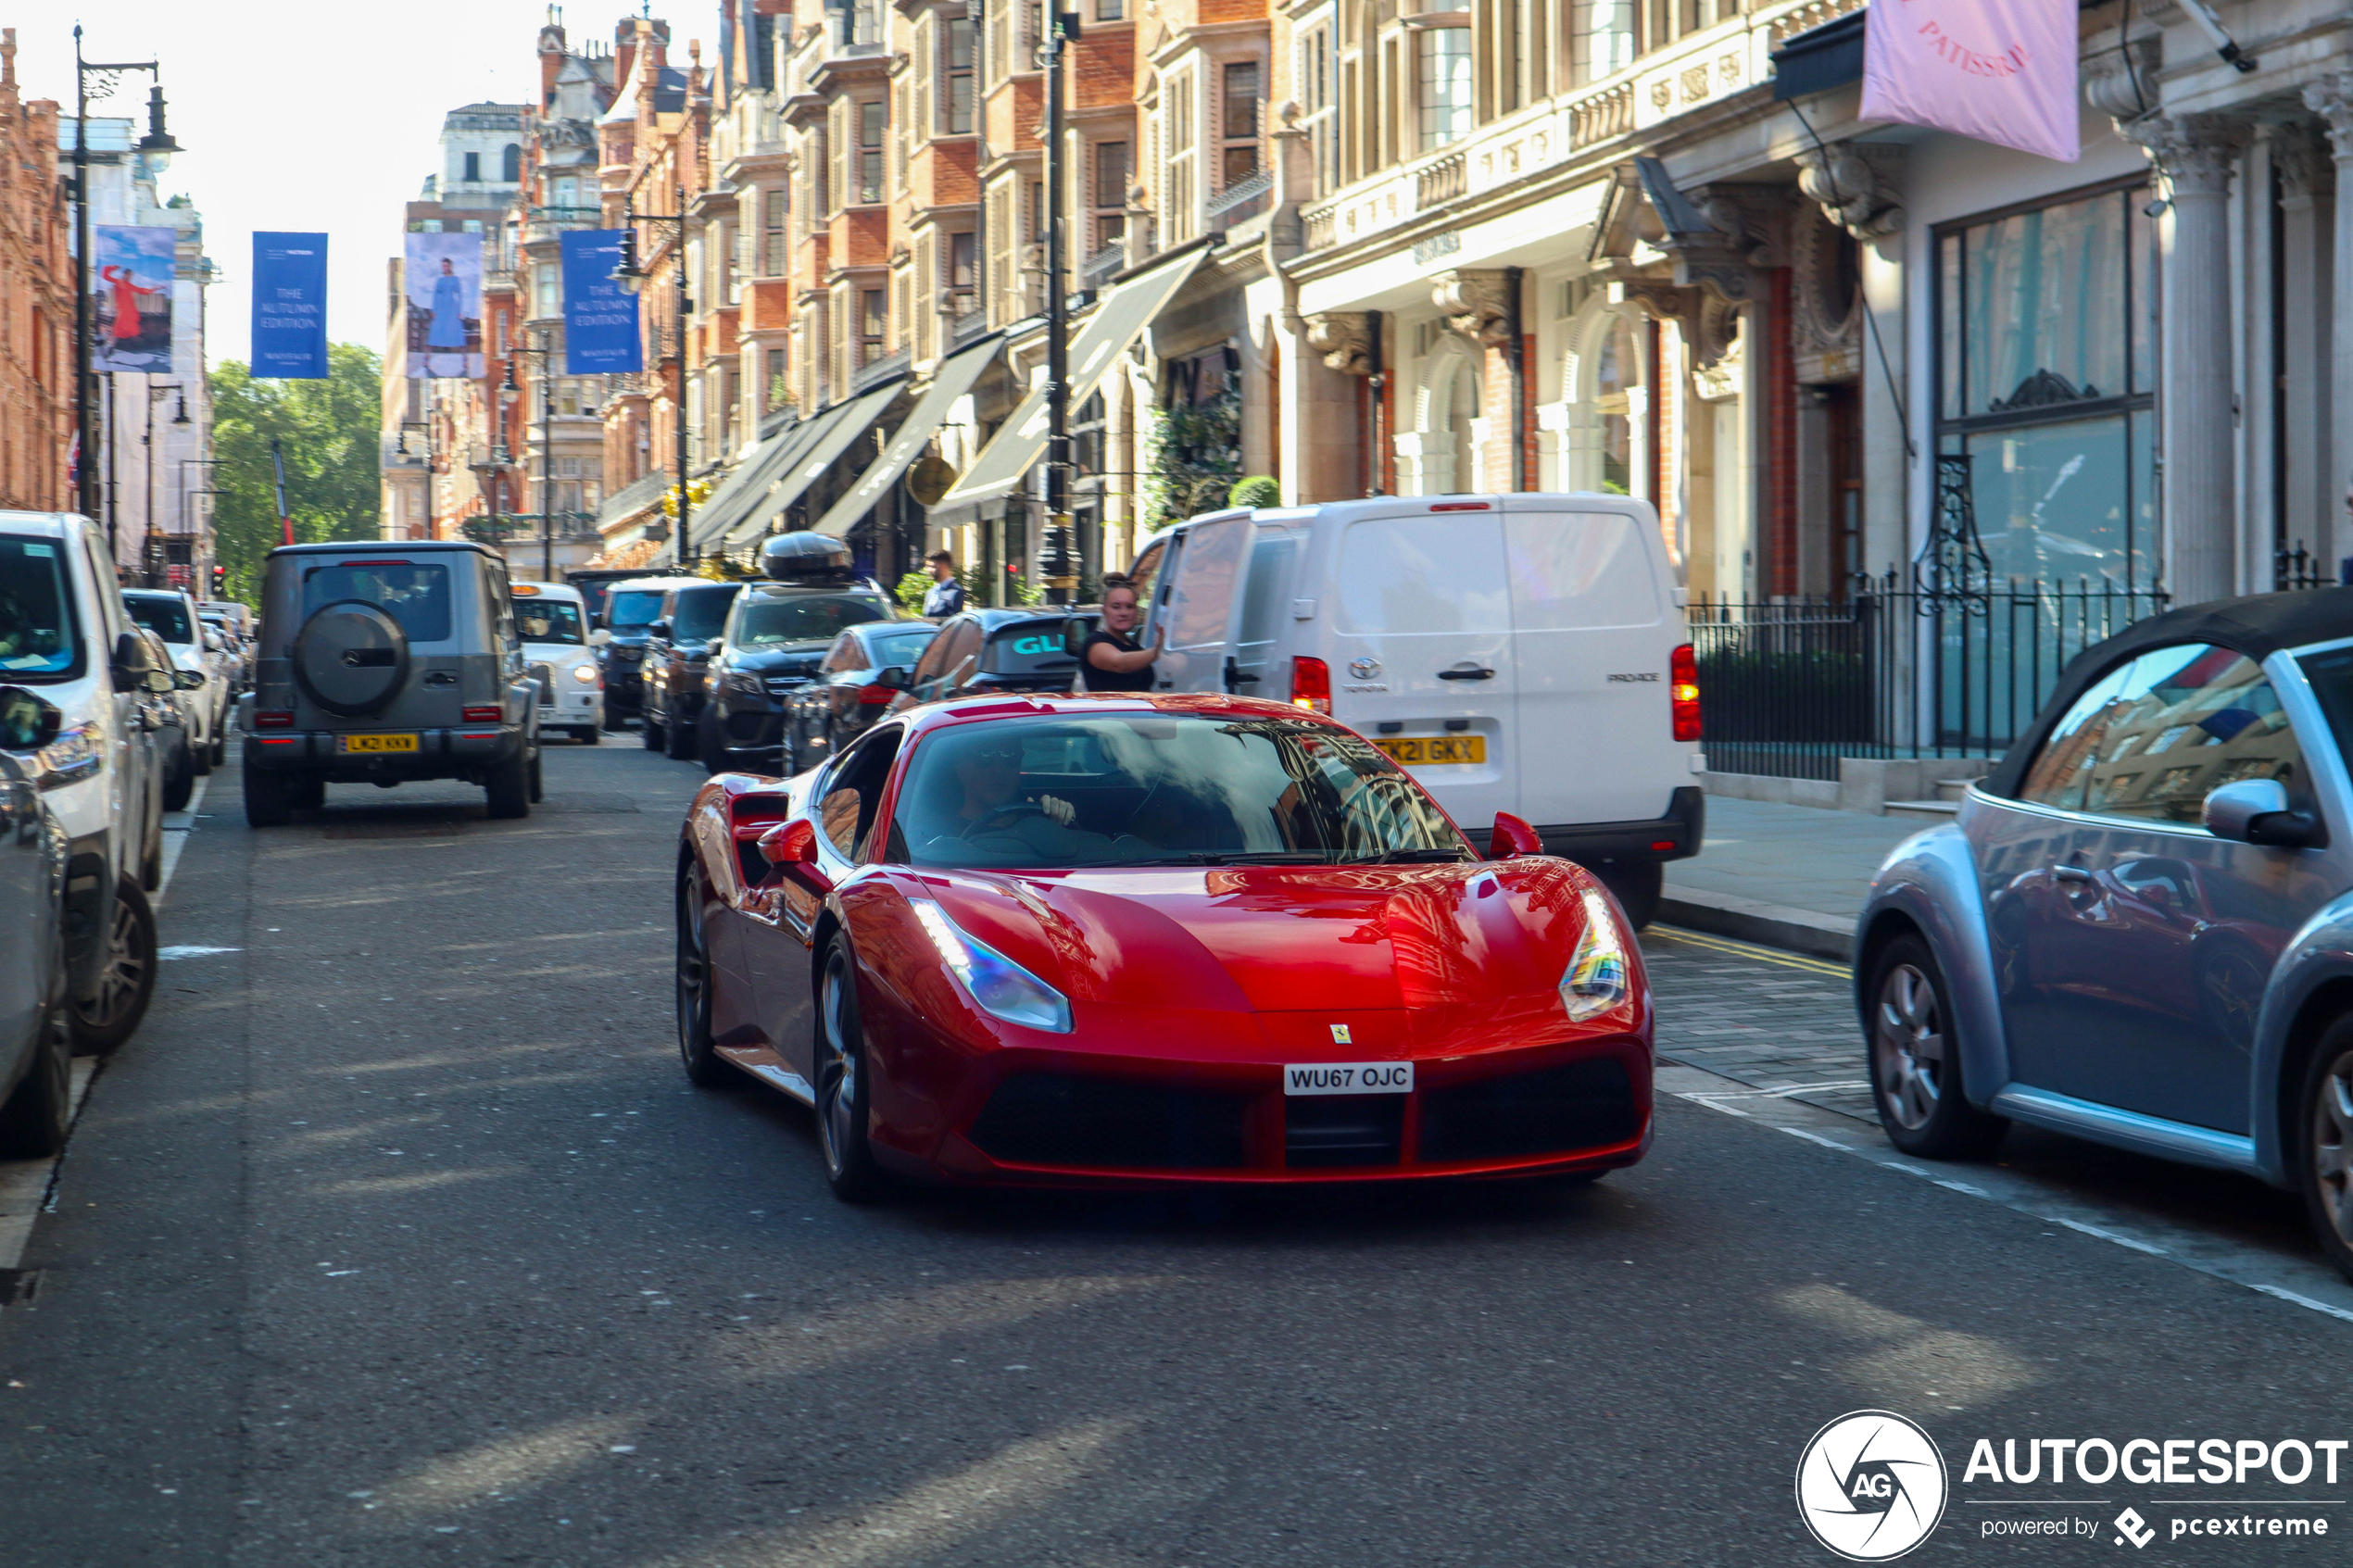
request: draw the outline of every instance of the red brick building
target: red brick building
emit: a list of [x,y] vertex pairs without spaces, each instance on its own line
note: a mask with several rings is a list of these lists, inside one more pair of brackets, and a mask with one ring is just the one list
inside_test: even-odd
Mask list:
[[72,304],[67,207],[55,173],[60,110],[52,100],[23,101],[17,83],[15,29],[0,30],[0,508],[37,510],[63,509],[70,506],[68,479],[72,436],[70,344]]

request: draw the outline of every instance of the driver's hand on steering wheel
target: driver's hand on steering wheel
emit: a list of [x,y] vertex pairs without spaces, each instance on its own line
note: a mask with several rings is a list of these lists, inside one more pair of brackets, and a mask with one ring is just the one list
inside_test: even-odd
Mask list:
[[1049,795],[1041,795],[1038,799],[1038,804],[1040,809],[1059,824],[1067,827],[1074,821],[1076,813],[1074,805],[1062,798]]

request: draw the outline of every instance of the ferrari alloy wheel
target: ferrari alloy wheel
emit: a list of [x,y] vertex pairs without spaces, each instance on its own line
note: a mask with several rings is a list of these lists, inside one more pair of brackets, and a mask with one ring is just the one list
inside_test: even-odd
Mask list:
[[874,1162],[868,1138],[871,1086],[866,1068],[856,998],[855,966],[846,942],[837,935],[826,950],[819,990],[815,1110],[828,1181],[837,1197],[849,1203],[869,1202],[884,1191],[885,1177]]
[[2321,1036],[2304,1085],[2301,1106],[2306,1142],[2301,1153],[2301,1185],[2313,1228],[2324,1252],[2341,1272],[2353,1276],[2353,1016],[2337,1020]]
[[679,881],[677,899],[675,988],[678,1038],[682,1065],[690,1082],[701,1088],[729,1086],[736,1074],[713,1050],[710,961],[704,930],[706,886],[700,869],[690,863]]
[[156,920],[145,894],[131,878],[121,880],[108,917],[96,984],[90,997],[71,999],[69,1011],[74,1047],[80,1054],[99,1054],[117,1048],[134,1032],[148,1007],[155,983],[157,952]]
[[2007,1123],[1971,1107],[1962,1091],[1960,1052],[1941,973],[1926,944],[1918,935],[1905,935],[1882,947],[1873,970],[1867,1022],[1869,1066],[1875,1102],[1886,1135],[1900,1150],[1921,1157],[1952,1158],[1982,1152],[2000,1137]]

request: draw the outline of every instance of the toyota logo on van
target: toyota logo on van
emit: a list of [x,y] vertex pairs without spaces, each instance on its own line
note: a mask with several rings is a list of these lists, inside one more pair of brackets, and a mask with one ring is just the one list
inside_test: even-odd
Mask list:
[[1381,674],[1382,667],[1378,659],[1367,657],[1361,657],[1352,660],[1347,667],[1348,673],[1353,679],[1360,681],[1370,681]]

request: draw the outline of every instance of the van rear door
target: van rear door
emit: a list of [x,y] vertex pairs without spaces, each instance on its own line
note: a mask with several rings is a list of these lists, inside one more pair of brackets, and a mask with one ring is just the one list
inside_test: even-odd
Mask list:
[[1165,646],[1155,663],[1155,689],[1185,691],[1234,691],[1259,696],[1258,684],[1229,683],[1228,674],[1239,672],[1234,656],[1257,528],[1248,512],[1198,521],[1186,529],[1164,589],[1154,608],[1154,625],[1146,632],[1166,627]]
[[1517,666],[1517,774],[1520,814],[1537,825],[1658,819],[1678,784],[1690,784],[1688,746],[1673,742],[1669,681],[1671,655],[1683,632],[1672,607],[1663,546],[1653,526],[1627,511],[1578,508],[1568,496],[1507,497],[1502,518]]
[[1475,839],[1482,844],[1498,811],[1518,811],[1516,750],[1524,726],[1515,721],[1518,674],[1514,659],[1504,514],[1490,504],[1449,500],[1447,512],[1423,509],[1349,521],[1339,543],[1327,642],[1334,715],[1396,757]]

